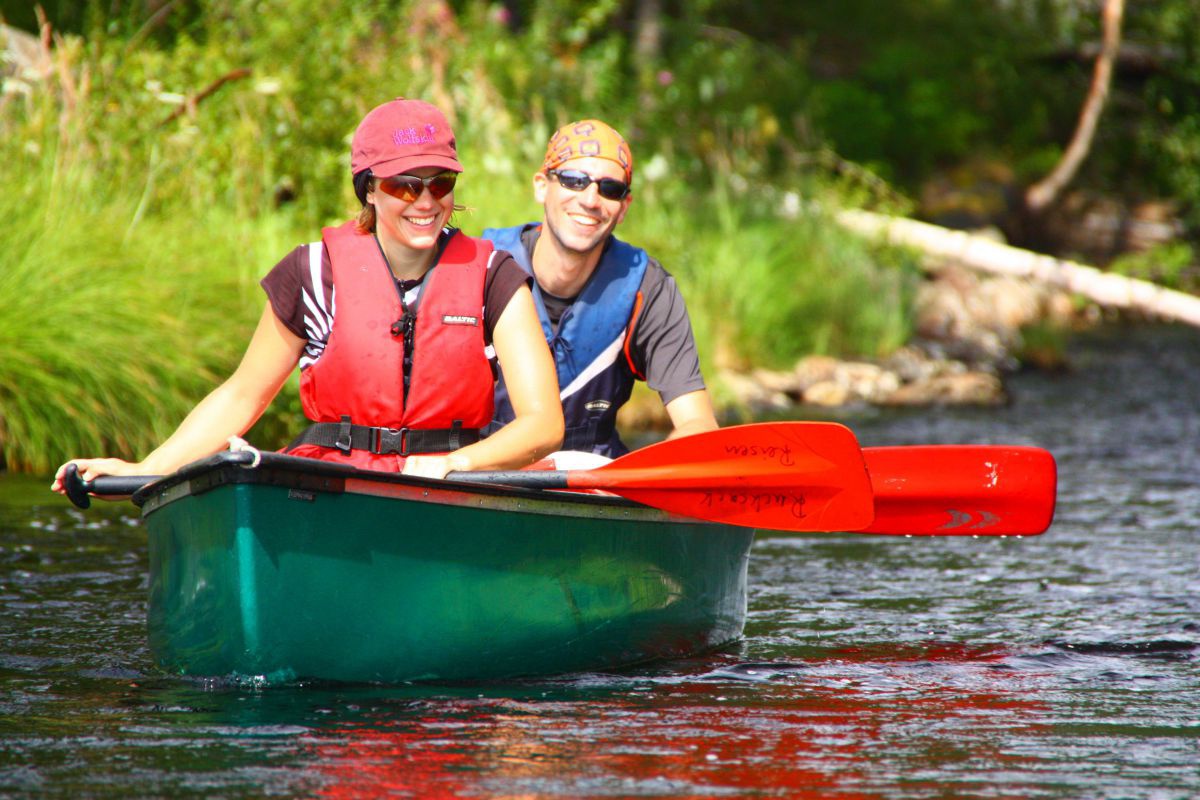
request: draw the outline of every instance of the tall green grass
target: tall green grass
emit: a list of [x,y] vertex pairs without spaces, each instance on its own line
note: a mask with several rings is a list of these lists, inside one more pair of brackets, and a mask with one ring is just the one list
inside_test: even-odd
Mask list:
[[248,223],[223,210],[137,219],[139,186],[103,185],[71,168],[58,171],[48,164],[43,173],[22,175],[0,195],[0,218],[5,220],[0,242],[4,253],[0,281],[4,310],[0,317],[0,455],[9,469],[45,472],[70,456],[96,455],[143,456],[181,421],[186,412],[234,366],[262,306],[253,280],[272,258],[265,253],[283,239],[280,217]]
[[719,353],[728,366],[788,367],[804,354],[878,357],[900,346],[911,336],[911,302],[920,273],[916,261],[901,251],[877,248],[845,232],[795,192],[781,191],[774,187],[724,187],[698,196],[669,187],[651,187],[646,198],[635,202],[627,216],[625,233],[654,253],[673,274],[684,293],[706,364]]

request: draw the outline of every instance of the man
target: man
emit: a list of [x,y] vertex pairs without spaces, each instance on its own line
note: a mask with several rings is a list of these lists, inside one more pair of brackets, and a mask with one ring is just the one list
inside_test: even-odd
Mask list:
[[[555,358],[566,426],[563,450],[584,451],[615,458],[628,452],[615,427],[617,411],[629,399],[635,380],[641,379],[660,394],[673,426],[671,438],[718,428],[699,365],[694,339],[684,301],[673,278],[645,251],[616,239],[612,232],[624,218],[632,200],[633,157],[627,143],[613,128],[597,120],[585,120],[564,125],[550,138],[542,169],[533,176],[534,197],[545,209],[542,222],[484,231],[483,236],[511,254],[534,279],[534,298],[545,335]],[[510,419],[512,413],[502,375],[497,386],[494,429]]]

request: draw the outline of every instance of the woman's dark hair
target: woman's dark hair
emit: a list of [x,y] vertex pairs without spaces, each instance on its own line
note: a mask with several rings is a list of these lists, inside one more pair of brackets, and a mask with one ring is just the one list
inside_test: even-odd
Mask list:
[[370,184],[373,174],[370,168],[361,171],[353,176],[353,184],[356,197],[362,205],[366,205],[366,196],[371,187]]
[[367,203],[366,197],[371,188],[373,177],[373,172],[369,168],[356,173],[353,177],[353,184],[355,193],[362,206],[356,220],[356,226],[358,231],[363,234],[374,232],[376,222],[376,218],[374,206]]

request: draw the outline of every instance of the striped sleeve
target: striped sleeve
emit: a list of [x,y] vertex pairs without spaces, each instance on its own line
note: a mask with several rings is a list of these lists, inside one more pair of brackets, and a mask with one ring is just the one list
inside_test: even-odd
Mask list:
[[522,269],[508,251],[497,250],[493,252],[489,263],[487,276],[485,280],[485,299],[484,312],[485,340],[490,347],[496,325],[513,296],[522,285],[532,286],[532,277]]
[[275,314],[289,331],[308,342],[299,363],[302,369],[315,362],[322,354],[329,337],[336,308],[331,265],[320,241],[297,247],[280,261],[260,282]]

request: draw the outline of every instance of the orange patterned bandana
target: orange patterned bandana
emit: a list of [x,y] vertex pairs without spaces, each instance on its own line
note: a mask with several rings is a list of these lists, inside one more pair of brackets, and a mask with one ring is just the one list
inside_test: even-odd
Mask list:
[[624,169],[627,183],[632,179],[633,160],[629,146],[617,131],[600,120],[589,119],[570,123],[557,130],[549,140],[543,166],[544,170],[555,169],[568,160],[587,157],[601,158],[615,162]]

